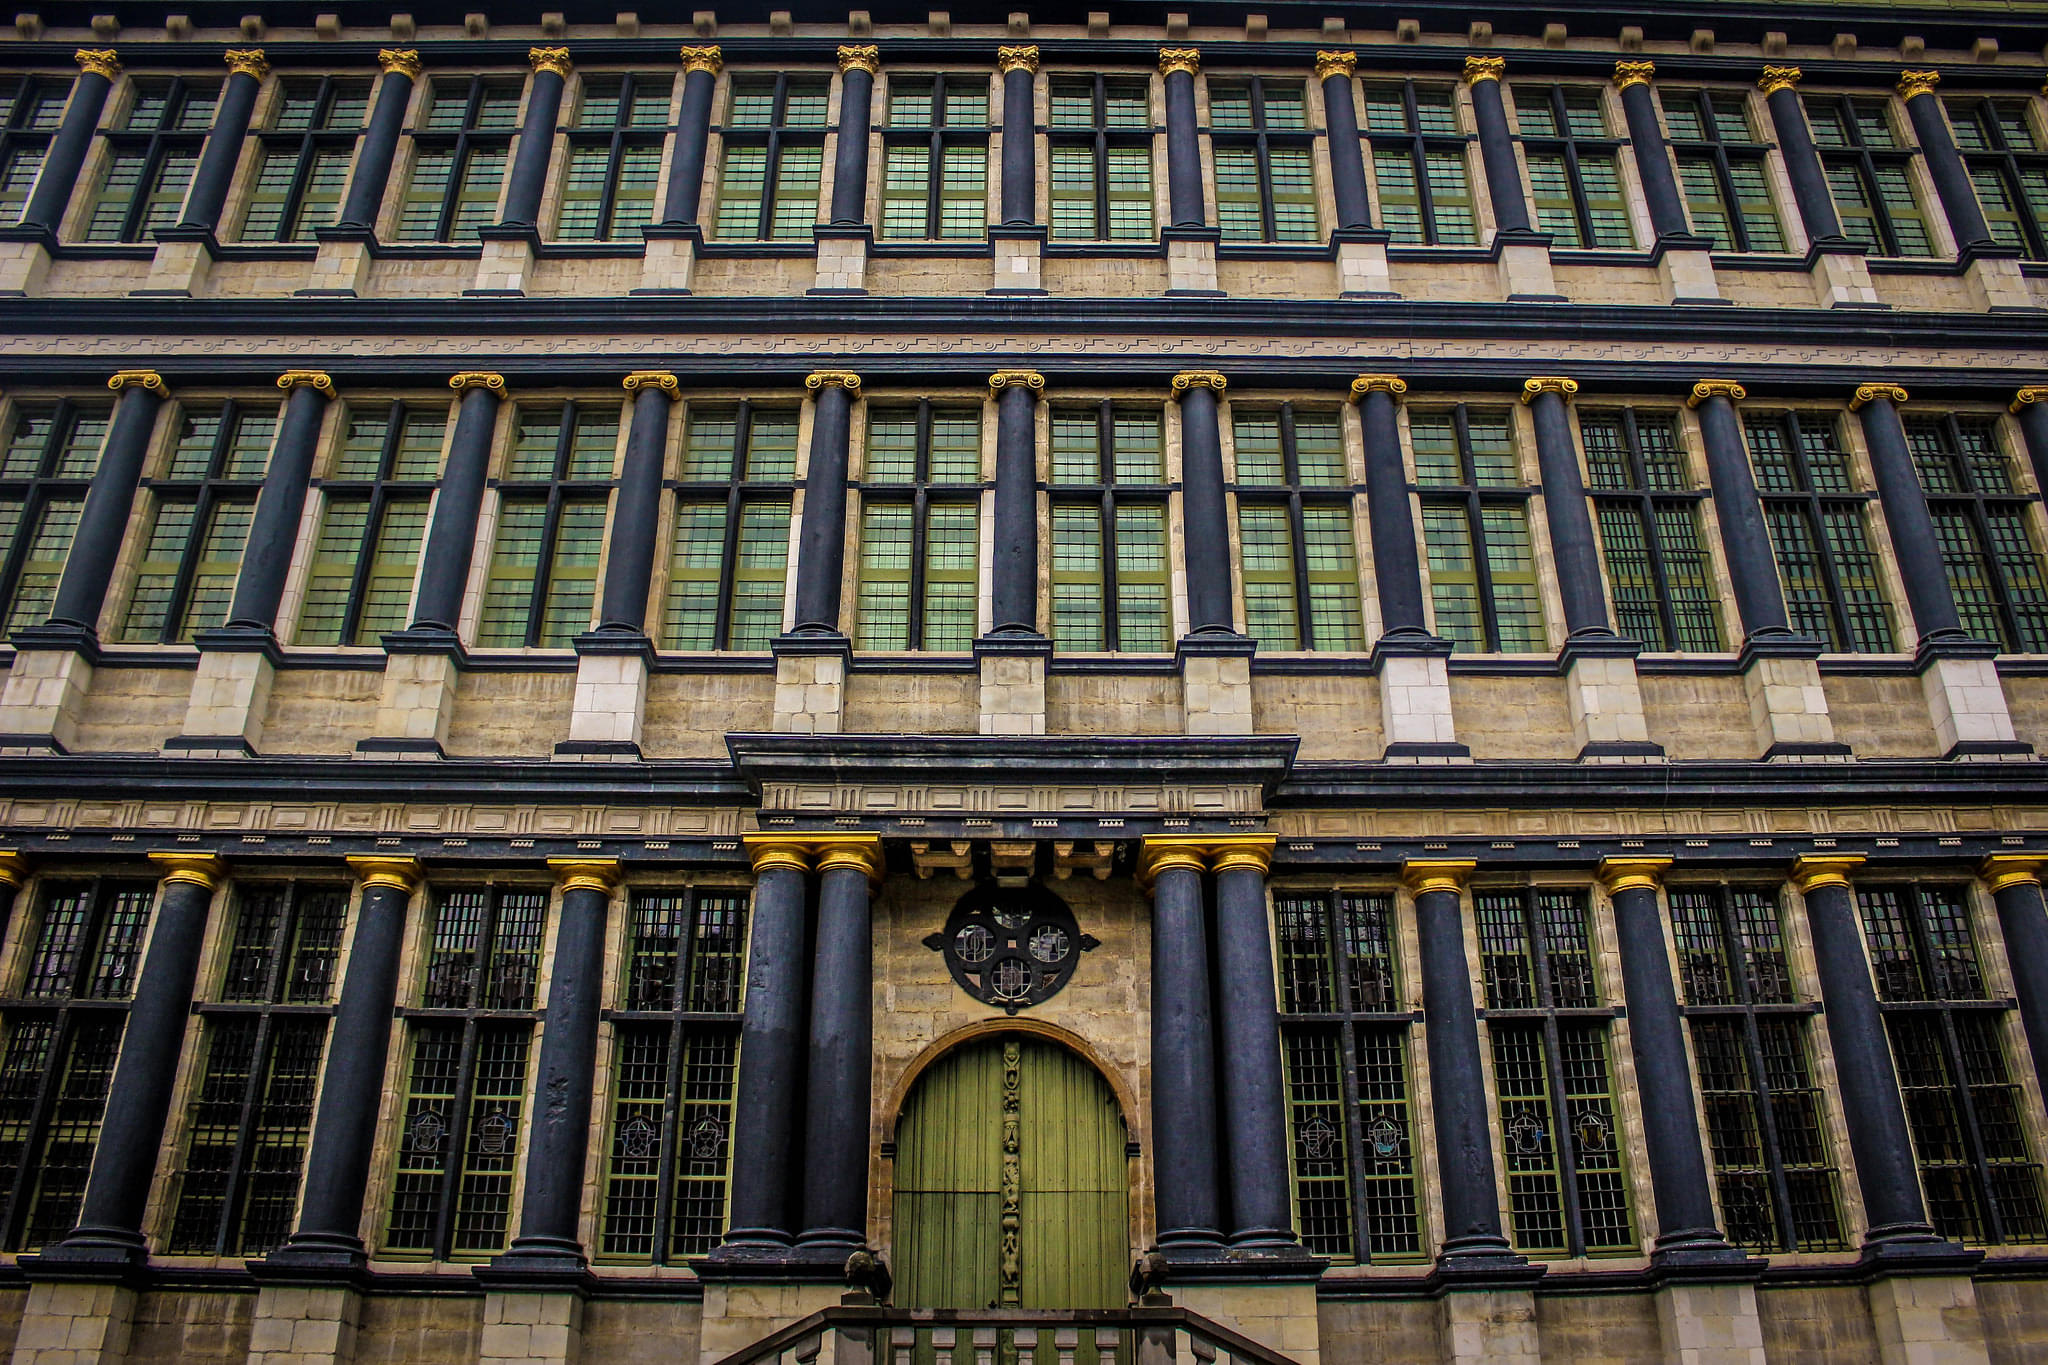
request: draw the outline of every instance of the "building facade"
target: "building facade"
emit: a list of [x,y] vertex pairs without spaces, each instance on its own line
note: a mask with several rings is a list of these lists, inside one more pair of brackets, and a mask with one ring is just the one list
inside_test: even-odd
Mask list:
[[2001,4],[1341,5],[1013,12],[381,13],[353,4],[151,10],[50,0],[0,40],[0,1134],[0,1340],[18,1365],[890,1361],[890,1365],[1438,1362],[2022,1362],[2048,1353],[2048,925],[2039,877],[2048,855],[2048,101],[2041,7]]

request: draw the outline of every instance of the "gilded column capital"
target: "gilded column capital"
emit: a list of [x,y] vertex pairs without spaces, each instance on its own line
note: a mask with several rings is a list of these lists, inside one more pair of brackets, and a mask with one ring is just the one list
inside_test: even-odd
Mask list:
[[1608,857],[1602,859],[1598,871],[1599,878],[1610,897],[1627,890],[1644,889],[1657,890],[1664,872],[1674,863],[1670,857]]
[[1654,63],[1649,61],[1631,61],[1625,60],[1616,62],[1612,81],[1618,91],[1625,91],[1635,85],[1651,85],[1655,71]]
[[1384,374],[1359,375],[1352,383],[1349,390],[1351,401],[1358,402],[1375,392],[1385,392],[1398,401],[1406,394],[1408,386],[1404,380],[1396,376]]
[[1504,78],[1505,64],[1504,58],[1469,55],[1465,59],[1462,76],[1464,83],[1469,86],[1488,80],[1499,82]]
[[1850,401],[1850,411],[1856,411],[1880,399],[1888,400],[1895,404],[1901,404],[1908,401],[1908,392],[1903,387],[1889,384],[1865,384],[1857,387]]
[[1831,887],[1850,888],[1849,874],[1867,861],[1864,855],[1840,854],[1836,855],[1805,855],[1796,859],[1791,872],[1792,879],[1802,895],[1809,895],[1817,890]]
[[2030,385],[2019,388],[2009,406],[2009,410],[2016,415],[2029,406],[2048,400],[2048,385]]
[[1471,860],[1421,859],[1405,861],[1402,876],[1404,885],[1416,896],[1432,892],[1461,893],[1467,881],[1476,868],[1476,862]]
[[530,49],[528,55],[530,64],[535,73],[550,72],[566,80],[573,68],[568,47],[541,47],[537,46]]
[[808,872],[811,864],[809,847],[802,837],[776,833],[748,833],[742,835],[742,844],[748,855],[755,874],[773,870],[791,870],[800,873]]
[[829,386],[844,388],[850,396],[858,396],[862,382],[859,376],[851,372],[837,371],[816,371],[805,378],[805,389],[814,394]]
[[634,394],[649,388],[657,389],[673,399],[680,395],[680,383],[672,372],[652,370],[630,372],[623,380],[623,387],[626,392]]
[[17,888],[26,880],[28,873],[27,860],[20,853],[10,850],[0,850],[0,887],[11,891]]
[[417,81],[422,73],[423,67],[419,52],[412,49],[380,49],[377,55],[379,69],[386,74],[396,73],[403,75],[410,80]]
[[716,45],[684,46],[679,49],[679,55],[686,76],[691,73],[702,71],[715,76],[722,70],[722,49]]
[[1220,397],[1227,389],[1227,379],[1218,371],[1184,371],[1174,376],[1171,381],[1171,396],[1177,400],[1184,397],[1191,389],[1208,388]]
[[117,79],[122,69],[115,51],[110,49],[82,49],[75,50],[74,59],[82,73],[99,75],[111,81]]
[[1795,89],[1801,77],[1801,69],[1795,66],[1773,66],[1767,65],[1757,83],[1759,89],[1766,97],[1782,89],[1788,90]]
[[1559,376],[1536,376],[1525,381],[1520,400],[1525,404],[1533,402],[1540,394],[1548,392],[1557,394],[1566,401],[1571,400],[1579,390],[1579,383],[1571,378]]
[[992,393],[998,393],[1005,388],[1014,387],[1022,388],[1034,394],[1042,392],[1046,385],[1045,376],[1035,371],[1024,369],[1003,369],[990,374],[988,385]]
[[1724,398],[1731,402],[1742,402],[1746,397],[1746,389],[1738,382],[1730,380],[1703,380],[1695,383],[1686,401],[1688,408],[1696,408],[1709,399],[1717,397]]
[[1158,67],[1162,76],[1169,76],[1177,72],[1184,72],[1192,76],[1200,72],[1200,53],[1198,48],[1186,47],[1182,48],[1160,48]]
[[1941,79],[1939,72],[1927,70],[1908,70],[1902,72],[1896,86],[1897,92],[1903,99],[1909,100],[1917,96],[1933,94]]
[[502,375],[492,372],[471,371],[455,374],[449,381],[450,388],[457,391],[464,391],[475,388],[483,389],[501,398],[507,394],[506,382]]
[[324,372],[315,370],[289,370],[277,377],[276,386],[285,392],[300,387],[310,387],[324,397],[333,398],[337,391],[330,376]]
[[2039,853],[1989,855],[1981,864],[1979,874],[1994,893],[2016,886],[2029,884],[2040,885],[2042,878],[2041,868],[2048,859],[2048,854]]
[[1320,50],[1315,54],[1314,69],[1318,81],[1326,80],[1333,76],[1351,77],[1355,72],[1357,57],[1354,52]]
[[130,387],[138,387],[167,399],[169,395],[168,387],[157,372],[150,370],[122,370],[115,373],[108,381],[108,389],[117,392]]
[[1213,838],[1209,842],[1208,854],[1211,870],[1218,874],[1234,870],[1253,870],[1264,876],[1270,869],[1277,840],[1274,835],[1232,835]]
[[555,873],[557,884],[564,893],[581,890],[595,891],[608,896],[620,879],[620,867],[618,859],[594,859],[571,857],[552,857],[548,859],[549,868]]
[[841,71],[846,72],[857,69],[865,71],[871,75],[879,74],[880,64],[878,45],[843,45],[837,48],[837,59]]
[[997,62],[999,73],[1006,75],[1016,69],[1036,73],[1039,65],[1039,48],[1035,45],[999,46]]
[[423,876],[422,864],[418,858],[403,856],[351,855],[345,860],[364,889],[380,888],[397,890],[409,896],[421,883]]
[[210,892],[216,889],[227,874],[226,865],[213,854],[154,851],[147,856],[160,869],[160,879],[167,884],[187,884],[199,886]]
[[260,49],[227,49],[223,57],[231,75],[238,74],[247,75],[259,81],[266,77],[270,69],[265,52]]
[[816,866],[820,874],[839,869],[851,869],[863,872],[872,887],[879,887],[883,879],[885,867],[880,837],[877,833],[849,833],[822,836],[816,846]]
[[1145,837],[1141,844],[1135,872],[1140,887],[1149,893],[1162,871],[1185,870],[1200,874],[1206,870],[1205,848],[1207,841],[1200,836],[1153,835]]

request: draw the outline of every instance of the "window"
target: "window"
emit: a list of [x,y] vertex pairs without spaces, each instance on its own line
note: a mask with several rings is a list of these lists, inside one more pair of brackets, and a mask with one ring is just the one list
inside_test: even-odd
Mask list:
[[4,444],[0,444],[0,602],[8,631],[43,623],[50,612],[82,509],[111,422],[112,406],[106,402],[61,400],[53,402],[13,403],[5,415]]
[[2044,1217],[2040,1166],[2028,1148],[2024,1100],[2010,1073],[2002,1039],[2010,1001],[1988,999],[1965,886],[1912,884],[1857,886],[1857,896],[1931,1221],[1939,1235],[1971,1243],[2048,1242],[2048,1217]]
[[1666,91],[1660,95],[1678,177],[1695,233],[1712,240],[1713,250],[1749,252],[1784,252],[1789,247],[1769,189],[1764,146],[1751,127],[1747,94],[1719,91]]
[[1776,893],[1768,889],[1720,886],[1673,887],[1667,892],[1688,1025],[1691,1033],[1722,1215],[1729,1240],[1755,1253],[1847,1250],[1839,1203],[1839,1180],[1825,1133],[1821,1099],[1809,1056],[1809,1020],[1815,1008],[1795,995]]
[[1452,88],[1403,82],[1365,85],[1366,129],[1379,202],[1380,223],[1396,245],[1474,246],[1478,242],[1474,203],[1467,163],[1467,140],[1460,127]]
[[978,619],[978,509],[981,490],[981,415],[979,409],[948,409],[926,401],[913,408],[869,408],[868,449],[861,487],[862,509],[855,647],[873,650],[965,650],[971,647]]
[[189,1113],[184,1150],[171,1182],[172,1225],[164,1247],[169,1254],[258,1256],[282,1244],[292,1229],[327,1029],[326,1004],[331,997],[349,896],[345,884],[287,883],[236,887],[230,946],[216,1002],[200,1006],[204,1026],[200,1080]]
[[653,890],[632,893],[621,1007],[614,1015],[613,1087],[605,1143],[604,1190],[598,1251],[599,1259],[669,1263],[713,1251],[724,1233],[746,940],[747,896],[737,891]]
[[1889,99],[1808,94],[1803,100],[1810,130],[1819,152],[1844,235],[1879,256],[1926,257],[1934,255],[1933,239],[1925,211],[1913,187],[1911,165],[1914,153],[1900,141],[1889,116]]
[[1155,237],[1153,183],[1153,127],[1147,78],[1053,76],[1050,82],[1050,234],[1053,239],[1150,241]]
[[1218,222],[1223,242],[1285,243],[1321,241],[1312,161],[1314,136],[1308,125],[1303,84],[1254,77],[1240,81],[1209,80],[1208,89]]
[[514,424],[514,445],[496,485],[499,491],[498,514],[477,632],[477,645],[488,648],[566,648],[591,627],[620,423],[618,403],[606,401],[519,408]]
[[1851,479],[1847,456],[1838,440],[1836,415],[1825,412],[1744,415],[1746,438],[1792,629],[1819,640],[1832,652],[1889,652],[1896,647],[1890,609],[1880,585],[1878,561],[1866,534],[1864,506],[1870,495],[1857,492]]
[[2041,140],[2030,121],[2025,100],[1955,98],[1945,101],[1957,145],[1962,154],[1994,241],[2019,248],[2031,259],[2048,259],[2048,161]]
[[676,517],[662,636],[664,648],[698,650],[763,650],[782,631],[799,423],[795,409],[761,408],[744,401],[736,405],[691,405],[676,496]]
[[722,170],[717,202],[715,237],[724,240],[774,240],[810,242],[818,214],[818,198],[822,182],[823,139],[827,125],[829,85],[823,76],[734,76],[730,110],[722,134]]
[[69,81],[25,76],[0,80],[0,226],[15,223],[23,212],[46,153],[51,134],[60,127],[69,92]]
[[386,1253],[436,1259],[478,1259],[503,1251],[509,1227],[523,1119],[548,892],[526,886],[450,890],[437,894],[417,1008],[408,1010],[410,1044],[404,1072],[403,1114],[384,1245]]
[[447,420],[445,404],[415,406],[394,402],[350,407],[343,422],[341,443],[319,485],[322,511],[295,636],[297,644],[375,646],[384,632],[407,627],[417,565],[427,530],[430,502],[439,474]]
[[1635,1242],[1608,1056],[1611,1009],[1602,1007],[1594,970],[1586,894],[1573,889],[1533,888],[1479,892],[1474,897],[1515,1247],[1522,1251],[1575,1256],[1627,1253]]
[[1052,413],[1051,530],[1052,633],[1055,649],[1064,651],[1162,652],[1171,648],[1172,632],[1163,418],[1157,409],[1103,403],[1093,408],[1055,408]]
[[227,620],[257,498],[278,424],[278,409],[273,402],[252,406],[232,401],[217,405],[184,405],[179,436],[162,476],[144,482],[152,494],[151,518],[118,639],[135,643],[190,642],[199,631],[220,626]]
[[477,228],[495,221],[513,133],[518,129],[523,82],[519,78],[451,77],[431,80],[412,131],[413,155],[411,171],[400,202],[396,239],[402,242],[464,242],[477,239]]
[[1275,911],[1281,967],[1282,1028],[1297,1220],[1305,1247],[1316,1254],[1361,1263],[1420,1259],[1423,1248],[1409,1084],[1408,1047],[1413,1014],[1402,1007],[1396,967],[1393,897],[1383,893],[1342,893],[1276,896]]
[[132,102],[113,129],[104,133],[105,153],[83,235],[87,243],[145,242],[156,228],[176,224],[214,116],[220,90],[218,82],[175,79],[135,79]]
[[2027,527],[2033,498],[2016,489],[1992,419],[1947,416],[1909,418],[1905,423],[1908,444],[1931,513],[1948,581],[1964,628],[1975,637],[1999,643],[2006,653],[2048,653],[2048,581]]
[[1703,495],[1690,489],[1676,415],[1623,410],[1612,412],[1580,412],[1580,426],[1596,520],[1599,526],[1612,602],[1619,630],[1654,651],[1712,652],[1723,648],[1719,606],[1699,528],[1697,506]]
[[881,236],[885,239],[983,239],[987,215],[989,120],[989,82],[985,76],[890,77],[881,210]]
[[1558,248],[1632,248],[1634,244],[1619,163],[1619,141],[1608,132],[1600,90],[1557,86],[1531,86],[1518,82],[1514,89],[1515,107],[1539,230],[1552,235]]
[[585,75],[575,120],[567,132],[567,151],[556,236],[562,240],[633,240],[637,228],[656,220],[655,196],[668,129],[673,78],[637,75]]
[[25,978],[4,1012],[8,1038],[0,1058],[0,1197],[5,1199],[5,1246],[30,1251],[67,1234],[77,1222],[142,948],[156,896],[152,881],[108,880],[48,880],[41,885]]
[[1467,408],[1461,405],[1448,411],[1410,411],[1409,420],[1436,632],[1462,651],[1541,651],[1547,646],[1528,517],[1529,488],[1522,481],[1510,412]]
[[1353,487],[1350,483],[1340,415],[1286,405],[1264,410],[1232,405],[1236,474],[1236,498],[1247,630],[1263,648],[1283,650],[1358,650],[1363,648],[1362,608],[1352,519]]
[[305,242],[313,239],[313,229],[333,225],[344,199],[353,152],[372,98],[369,81],[330,78],[284,79],[268,129],[258,134],[259,149],[240,233],[242,242]]

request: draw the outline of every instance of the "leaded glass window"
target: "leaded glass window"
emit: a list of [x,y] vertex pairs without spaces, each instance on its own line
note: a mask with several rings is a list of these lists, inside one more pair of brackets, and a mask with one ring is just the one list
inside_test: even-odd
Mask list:
[[1538,230],[1551,235],[1557,248],[1633,248],[1635,244],[1619,161],[1621,141],[1608,128],[1600,89],[1530,84],[1517,81],[1512,91]]
[[1751,125],[1748,94],[1729,91],[1678,91],[1664,88],[1659,92],[1679,181],[1695,234],[1710,239],[1715,250],[1769,253],[1788,251],[1788,242],[1769,187],[1765,147]]
[[227,620],[258,496],[279,425],[278,404],[267,401],[181,405],[177,441],[160,475],[144,482],[150,494],[149,521],[118,636],[123,642],[148,643],[190,642],[200,631],[223,625]]
[[101,400],[12,401],[0,415],[0,556],[0,603],[7,631],[43,624],[49,614],[112,416],[112,405]]
[[1956,144],[1961,152],[1993,239],[2001,244],[2017,247],[2030,259],[2048,259],[2048,154],[2028,112],[2028,101],[2021,99],[1951,98],[1945,101]]
[[1699,493],[1691,486],[1676,414],[1626,410],[1580,412],[1580,431],[1617,629],[1654,651],[1712,652],[1723,648],[1719,603],[1698,522]]
[[1523,480],[1510,411],[1459,406],[1448,410],[1410,410],[1409,421],[1436,633],[1460,651],[1541,651],[1547,641],[1528,517],[1529,488]]
[[1907,443],[1929,507],[1948,583],[1964,629],[1974,637],[1997,642],[2006,653],[2048,653],[2048,578],[2029,526],[2036,498],[2019,490],[1992,418],[1914,416],[1905,420]]
[[655,196],[668,131],[673,78],[667,75],[584,74],[574,119],[567,128],[567,153],[563,167],[556,235],[561,240],[637,240],[637,228],[656,220]]
[[1454,91],[1450,87],[1409,82],[1367,82],[1364,87],[1365,125],[1379,207],[1379,222],[1397,245],[1475,246],[1478,241],[1474,199],[1467,161],[1468,138],[1460,128]]
[[513,422],[513,441],[496,484],[499,494],[497,519],[477,632],[479,648],[566,648],[591,628],[620,428],[620,406],[611,399],[553,405],[521,405]]
[[1156,408],[1104,402],[1092,408],[1057,407],[1052,411],[1051,526],[1052,637],[1058,651],[1163,652],[1172,647],[1173,631],[1162,413]]
[[1154,239],[1153,136],[1149,81],[1146,77],[1060,76],[1050,77],[1050,234],[1054,240],[1150,240]]
[[345,197],[351,162],[371,101],[371,85],[368,80],[320,77],[283,79],[267,128],[256,133],[259,148],[246,195],[239,239],[245,243],[312,242],[315,229],[333,225]]
[[432,77],[412,130],[412,162],[400,200],[395,239],[401,242],[464,242],[476,240],[478,228],[495,222],[513,134],[518,131],[523,82],[516,77]]
[[1314,170],[1315,130],[1309,126],[1304,84],[1255,76],[1243,80],[1210,78],[1208,90],[1217,220],[1223,243],[1321,242]]
[[384,633],[407,627],[418,562],[425,539],[431,500],[440,472],[447,425],[447,404],[352,403],[342,419],[340,439],[318,484],[322,508],[295,636],[297,644],[376,646]]
[[71,84],[67,81],[50,77],[22,76],[0,80],[0,225],[13,225],[24,211],[52,135],[60,128]]
[[[713,234],[719,240],[810,241],[817,220],[825,133],[828,127],[829,82],[824,76],[748,74],[732,77],[730,107],[721,133],[722,153]],[[847,136],[866,136],[866,129],[848,130]]]
[[156,229],[177,223],[215,112],[221,88],[220,81],[179,78],[135,78],[132,97],[111,128],[102,133],[103,154],[83,232],[87,243],[147,242]]
[[868,448],[860,488],[862,505],[856,616],[855,647],[866,650],[968,650],[978,624],[979,504],[981,492],[981,409],[951,408],[925,400],[912,407],[871,406],[867,414]]
[[1343,651],[1364,648],[1362,605],[1352,513],[1356,489],[1351,482],[1340,414],[1284,404],[1266,409],[1234,403],[1231,410],[1236,461],[1235,491],[1247,630],[1265,649]]
[[880,237],[889,240],[984,239],[987,223],[989,136],[989,81],[985,75],[941,76],[890,76],[885,126]]
[[663,648],[699,650],[763,650],[780,633],[783,622],[799,420],[797,410],[742,402],[733,405],[692,403],[687,420],[681,469],[676,483],[676,515],[662,633]]
[[1768,528],[1790,623],[1794,630],[1820,640],[1833,652],[1890,652],[1895,646],[1891,609],[1881,585],[1879,563],[1866,529],[1865,506],[1871,495],[1857,491],[1838,432],[1838,415],[1826,412],[1790,412],[1774,415],[1744,414],[1747,445]]
[[1844,236],[1880,256],[1925,257],[1934,255],[1934,240],[1925,208],[1913,183],[1912,164],[1915,152],[1900,139],[1891,119],[1889,99],[1808,94],[1803,98],[1809,129],[1818,148]]

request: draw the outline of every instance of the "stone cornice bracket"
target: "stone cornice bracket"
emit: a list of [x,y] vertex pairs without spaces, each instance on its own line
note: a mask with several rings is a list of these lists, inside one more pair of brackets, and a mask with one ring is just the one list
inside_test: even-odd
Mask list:
[[1849,404],[1851,412],[1857,411],[1875,401],[1886,398],[1895,404],[1902,404],[1908,401],[1908,392],[1903,387],[1887,384],[1868,384],[1857,387]]
[[1227,387],[1227,379],[1218,371],[1184,371],[1174,376],[1171,381],[1171,397],[1176,400],[1183,398],[1191,390],[1197,388],[1208,388],[1221,398]]
[[110,49],[82,49],[75,50],[74,59],[82,73],[99,75],[111,81],[118,79],[122,68],[115,51]]
[[809,844],[799,836],[770,833],[750,833],[742,835],[742,843],[749,856],[755,874],[773,870],[790,870],[807,874],[811,865]]
[[843,45],[837,48],[837,58],[840,70],[844,73],[856,69],[863,70],[872,75],[879,74],[880,65],[879,48],[875,45]]
[[670,372],[654,370],[630,372],[623,380],[623,388],[627,393],[634,394],[649,388],[657,389],[673,399],[679,397],[680,385],[676,376]]
[[1020,387],[1034,394],[1042,392],[1046,385],[1045,377],[1036,371],[1020,369],[997,370],[989,376],[988,384],[992,393],[998,393],[1005,388]]
[[1780,89],[1795,89],[1802,73],[1800,68],[1793,66],[1771,66],[1767,65],[1757,83],[1759,89],[1766,97]]
[[1569,401],[1577,394],[1580,386],[1576,380],[1560,376],[1537,376],[1526,380],[1522,388],[1521,403],[1530,404],[1542,393],[1549,392],[1558,394],[1562,399]]
[[620,880],[620,867],[618,859],[594,859],[570,857],[550,857],[547,863],[556,875],[558,885],[564,893],[580,890],[595,891],[608,896]]
[[1403,882],[1415,897],[1431,892],[1446,892],[1459,895],[1478,864],[1474,860],[1411,860],[1404,863],[1402,873]]
[[685,75],[700,71],[716,76],[722,69],[722,49],[716,45],[702,46],[684,46],[679,49],[679,55]]
[[552,72],[566,80],[573,69],[569,51],[566,47],[536,47],[530,48],[528,55],[532,69],[537,73]]
[[1465,60],[1462,76],[1463,82],[1469,86],[1488,80],[1499,82],[1504,78],[1505,60],[1500,57],[1485,57],[1468,55]]
[[227,867],[217,856],[210,854],[155,851],[147,855],[160,869],[162,881],[167,884],[189,884],[199,886],[210,892],[216,889],[227,874]]
[[816,371],[805,378],[805,389],[815,395],[827,386],[835,386],[845,389],[850,396],[858,396],[862,382],[859,376],[851,372],[833,371]]
[[1599,878],[1611,898],[1625,890],[1646,889],[1654,891],[1659,887],[1663,873],[1672,865],[1673,859],[1666,857],[1608,857],[1602,859],[1598,871]]
[[1616,62],[1612,80],[1617,91],[1624,91],[1635,85],[1651,85],[1655,71],[1654,63],[1649,61],[1624,61]]
[[115,373],[108,381],[109,390],[118,392],[129,387],[138,387],[164,398],[170,397],[168,387],[157,372],[150,370],[122,370]]
[[1006,75],[1012,71],[1021,69],[1035,74],[1038,70],[1040,53],[1037,45],[999,46],[997,62],[999,73]]
[[1184,72],[1192,76],[1200,72],[1200,53],[1198,48],[1182,48],[1163,48],[1159,50],[1159,70],[1162,76],[1169,76],[1177,72]]
[[327,373],[315,370],[288,370],[278,377],[276,384],[280,390],[289,391],[298,387],[310,387],[324,397],[333,398],[336,394],[335,385]]
[[1319,81],[1340,75],[1348,78],[1355,73],[1357,57],[1354,52],[1318,50],[1315,56],[1314,69],[1316,77]]
[[1688,408],[1696,408],[1709,399],[1717,397],[1725,398],[1732,403],[1743,401],[1746,397],[1746,389],[1738,382],[1730,380],[1703,380],[1695,383],[1686,401]]
[[386,74],[395,73],[405,75],[409,80],[418,81],[423,68],[419,52],[411,49],[380,49],[377,55],[379,69]]
[[471,371],[459,373],[450,378],[449,387],[458,392],[480,387],[501,398],[507,395],[506,382],[501,374],[490,372]]
[[2009,410],[2017,416],[2025,407],[2048,400],[2048,385],[2029,385],[2020,388],[2009,405]]
[[270,69],[265,53],[260,49],[227,49],[223,57],[231,74],[245,74],[259,81],[266,77]]
[[352,855],[345,859],[364,889],[381,888],[397,890],[409,896],[419,885],[423,876],[423,869],[419,859],[411,857]]
[[0,888],[11,890],[18,888],[27,878],[29,869],[27,861],[20,853],[9,850],[0,850]]
[[846,833],[824,836],[817,845],[816,869],[821,874],[838,869],[852,869],[864,872],[872,888],[880,888],[885,872],[885,864],[879,835],[872,833]]
[[1359,375],[1352,383],[1349,392],[1351,401],[1360,402],[1373,392],[1386,392],[1398,402],[1408,390],[1408,386],[1404,380],[1396,376],[1384,374]]
[[1935,71],[1920,71],[1908,70],[1902,72],[1896,86],[1897,92],[1903,100],[1909,100],[1919,95],[1932,95],[1940,81],[1940,73]]
[[1796,859],[1791,872],[1792,879],[1802,895],[1809,895],[1818,890],[1832,887],[1851,888],[1848,874],[1863,865],[1867,859],[1862,855],[1806,855]]
[[1992,854],[1982,862],[1979,874],[1994,894],[2015,886],[2041,883],[2041,870],[2044,862],[2048,862],[2048,854],[2037,853],[2029,854]]

